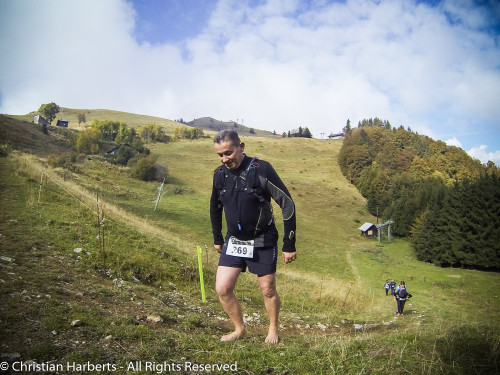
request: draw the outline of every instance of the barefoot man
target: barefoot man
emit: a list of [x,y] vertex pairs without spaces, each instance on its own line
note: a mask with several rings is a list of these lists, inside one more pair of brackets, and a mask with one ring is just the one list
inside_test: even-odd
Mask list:
[[[216,278],[216,290],[222,305],[235,327],[234,331],[221,337],[221,341],[232,341],[245,337],[247,333],[245,328],[240,303],[233,292],[239,275],[247,269],[258,276],[258,284],[264,298],[264,303],[269,319],[269,328],[265,343],[276,344],[279,340],[278,334],[279,322],[280,298],[276,289],[276,271],[278,247],[278,235],[272,211],[271,198],[279,205],[283,213],[284,227],[284,235],[282,251],[282,259],[286,264],[296,260],[295,237],[296,225],[295,206],[287,189],[272,166],[268,162],[244,155],[245,144],[241,142],[236,131],[227,129],[219,132],[214,139],[215,150],[223,165],[214,170],[213,189],[210,204],[210,214],[215,248],[220,254]],[[224,210],[227,226],[227,233],[224,239],[222,232],[222,214]]]

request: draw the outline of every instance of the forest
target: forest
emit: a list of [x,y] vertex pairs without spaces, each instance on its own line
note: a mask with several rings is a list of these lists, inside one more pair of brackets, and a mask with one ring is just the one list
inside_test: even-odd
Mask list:
[[357,128],[346,127],[344,143],[339,154],[339,162],[342,172],[351,183],[355,185],[367,200],[369,212],[383,219],[395,221],[393,234],[402,237],[409,237],[415,248],[418,259],[446,267],[460,267],[500,271],[500,170],[492,161],[485,165],[471,157],[461,149],[401,127],[393,128],[389,122],[376,118],[359,122]]

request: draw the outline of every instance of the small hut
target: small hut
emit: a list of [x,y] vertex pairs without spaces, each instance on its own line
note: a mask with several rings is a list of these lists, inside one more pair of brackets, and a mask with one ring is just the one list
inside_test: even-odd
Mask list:
[[122,146],[129,148],[133,148],[132,147],[130,144],[127,143],[121,144],[114,147],[105,153],[109,155],[114,155],[118,154],[119,150]]
[[361,232],[362,235],[367,238],[376,238],[378,234],[378,230],[376,225],[368,222],[365,222],[363,225],[358,228]]
[[64,127],[67,128],[69,123],[69,120],[63,119],[58,119],[57,123],[56,125],[60,127]]
[[49,126],[50,124],[43,116],[39,115],[35,115],[34,118],[33,122],[36,124]]

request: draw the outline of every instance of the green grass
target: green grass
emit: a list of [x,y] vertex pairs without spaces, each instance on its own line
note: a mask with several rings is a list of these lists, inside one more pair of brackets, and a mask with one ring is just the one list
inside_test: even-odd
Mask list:
[[[248,322],[250,337],[234,343],[220,343],[218,338],[230,328],[213,289],[217,257],[213,249],[208,209],[212,172],[220,164],[209,139],[150,145],[153,153],[168,166],[169,174],[157,212],[152,211],[159,183],[147,183],[131,179],[126,168],[113,167],[99,158],[81,159],[73,171],[48,167],[42,143],[29,145],[41,158],[12,152],[17,144],[28,145],[21,132],[9,137],[9,156],[0,158],[0,255],[16,259],[13,263],[0,261],[0,324],[2,352],[19,352],[23,360],[110,363],[125,367],[115,373],[123,373],[130,362],[238,364],[238,373],[255,374],[373,374],[415,373],[426,374],[486,374],[498,372],[500,333],[499,274],[459,269],[443,269],[416,260],[410,244],[403,239],[380,243],[362,238],[357,229],[363,222],[376,220],[367,213],[365,201],[341,174],[336,161],[342,141],[294,139],[245,138],[248,154],[271,162],[289,188],[298,209],[298,260],[290,265],[278,264],[278,288],[282,299],[281,342],[276,346],[263,345],[267,320],[254,275],[243,274],[236,289],[246,315],[258,314],[261,320]],[[406,281],[414,297],[408,301],[403,318],[394,318],[395,303],[384,293],[383,284],[386,278]],[[202,246],[207,302],[201,304],[195,246]],[[105,247],[99,246],[96,209],[97,192],[105,215]],[[146,318],[151,315],[161,316],[162,323],[150,323]],[[15,125],[36,131],[33,125],[19,122]],[[275,212],[280,229],[281,212],[275,204]],[[71,327],[72,320],[82,320],[82,327]],[[85,253],[75,253],[74,248],[83,248]],[[365,327],[356,331],[355,323]],[[64,152],[54,148],[49,153]],[[142,282],[132,282],[132,275]]]

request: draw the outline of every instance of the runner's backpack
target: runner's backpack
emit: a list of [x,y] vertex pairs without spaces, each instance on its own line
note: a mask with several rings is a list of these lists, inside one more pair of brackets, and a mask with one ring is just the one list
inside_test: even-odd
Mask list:
[[[250,194],[259,199],[259,207],[261,211],[262,220],[260,220],[260,225],[256,228],[255,233],[259,233],[266,228],[271,225],[274,221],[272,206],[270,202],[270,197],[265,192],[263,184],[257,172],[259,165],[257,157],[253,157],[245,171],[244,171],[237,177],[238,181],[238,211],[240,211],[241,194]],[[227,186],[226,171],[224,166],[220,166],[214,171],[215,187],[219,196],[219,204],[221,204],[220,197],[230,191],[232,187],[231,186]],[[238,216],[240,216],[242,212],[238,212]],[[237,226],[241,229],[239,222]]]
[[408,297],[408,293],[406,289],[407,288],[401,288],[403,289],[399,289],[398,293],[398,297],[402,299],[406,299],[407,295]]
[[[251,160],[246,170],[241,173],[238,179],[240,192],[243,192],[255,195],[262,204],[266,199],[264,196],[264,190],[256,170],[258,167],[258,158],[254,156]],[[215,177],[215,185],[217,192],[222,195],[232,188],[226,185],[226,172],[224,166],[220,166],[214,171]]]

